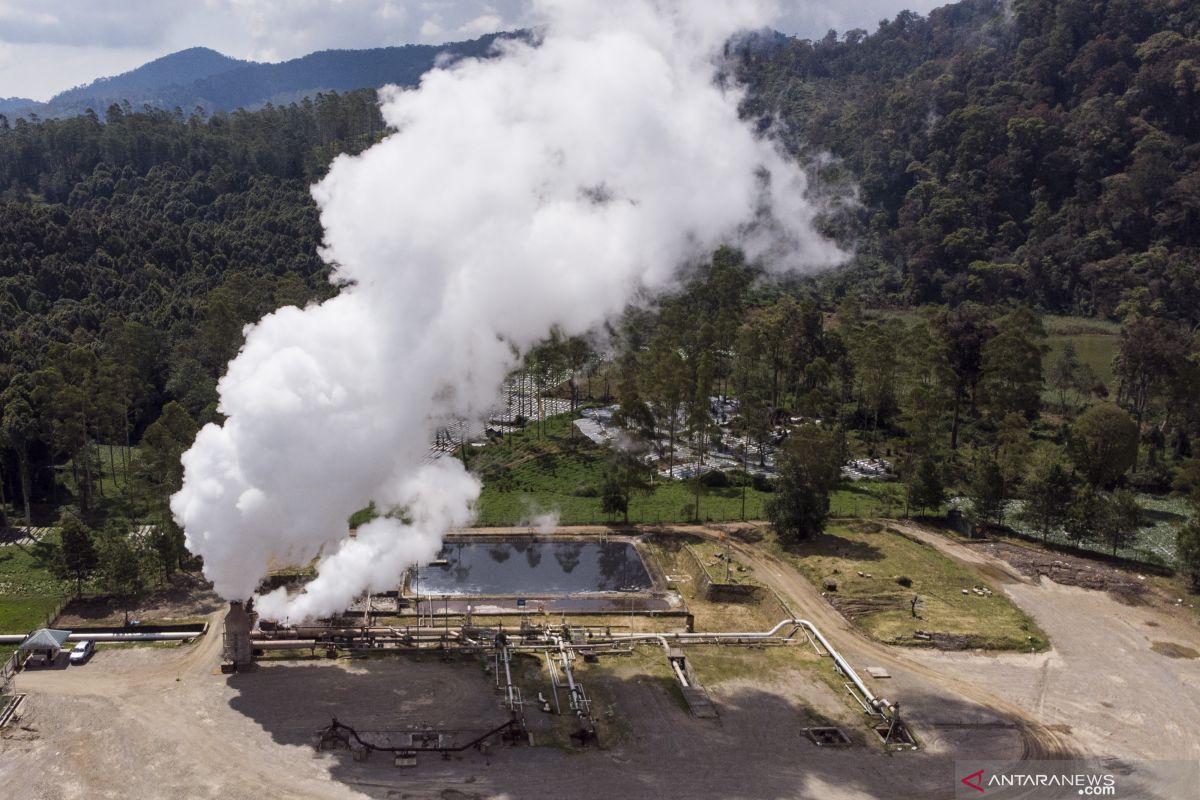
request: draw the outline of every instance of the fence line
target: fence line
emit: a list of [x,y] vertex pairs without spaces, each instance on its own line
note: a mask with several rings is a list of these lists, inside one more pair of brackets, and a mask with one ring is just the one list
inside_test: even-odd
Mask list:
[[60,600],[53,611],[49,612],[43,621],[42,627],[48,628],[52,627],[62,613],[73,598],[65,598]]
[[20,650],[15,650],[0,669],[0,695],[9,695],[12,682],[19,665]]

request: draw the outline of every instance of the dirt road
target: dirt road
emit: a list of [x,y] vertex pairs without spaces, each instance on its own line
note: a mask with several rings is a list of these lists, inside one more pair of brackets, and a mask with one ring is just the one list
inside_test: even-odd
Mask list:
[[[1008,700],[956,675],[951,670],[937,670],[910,656],[913,651],[881,644],[865,636],[827,602],[813,585],[791,565],[757,548],[735,542],[734,548],[745,562],[770,582],[799,613],[822,630],[861,673],[869,665],[885,666],[892,674],[893,686],[903,687],[903,693],[892,699],[902,700],[904,712],[922,732],[933,731],[936,740],[942,738],[935,732],[950,731],[960,732],[972,724],[981,729],[1008,726],[1019,732],[1022,738],[1021,757],[1039,759],[1067,758],[1075,753],[1069,741]],[[961,704],[975,707],[970,715],[963,717],[947,717],[947,692],[952,692]]]
[[[980,564],[1007,578],[998,586],[1036,621],[1051,638],[1053,650],[1039,654],[989,654],[912,651],[913,659],[943,673],[951,672],[990,689],[1048,725],[1068,731],[1081,750],[1095,756],[1146,759],[1200,759],[1200,659],[1166,655],[1153,648],[1170,652],[1200,651],[1200,629],[1186,619],[1151,606],[1125,604],[1102,592],[1023,577],[1002,560],[993,558],[978,548],[914,526],[902,526],[904,531],[962,563]],[[1182,645],[1183,649],[1162,648],[1162,644]]]

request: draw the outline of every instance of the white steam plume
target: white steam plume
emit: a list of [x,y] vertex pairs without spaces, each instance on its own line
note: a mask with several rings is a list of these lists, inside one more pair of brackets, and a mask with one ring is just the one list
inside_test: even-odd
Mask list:
[[[621,312],[637,296],[670,288],[681,269],[706,257],[723,242],[737,244],[775,270],[828,267],[842,260],[840,250],[814,233],[803,173],[769,141],[756,136],[738,117],[739,92],[713,80],[723,45],[733,33],[769,23],[757,3],[611,0],[602,3],[556,0],[538,5],[545,24],[540,44],[506,43],[502,57],[433,69],[415,90],[384,89],[382,112],[395,133],[357,157],[340,157],[314,191],[325,230],[325,258],[335,266],[335,280],[349,283],[336,298],[305,309],[283,308],[248,328],[245,345],[218,386],[224,425],[207,425],[184,457],[185,480],[171,507],[219,594],[230,599],[249,598],[271,564],[305,563],[319,555],[319,577],[294,599],[279,592],[259,598],[263,616],[296,620],[339,612],[363,591],[393,588],[405,566],[434,556],[446,528],[469,524],[480,483],[452,458],[424,464],[434,426],[451,415],[476,418],[492,405],[515,357],[557,326],[567,335],[582,334]],[[404,511],[359,527],[356,540],[346,538],[346,517],[372,500],[381,508]]]
[[560,520],[560,512],[556,510],[539,511],[535,508],[529,510],[519,523],[519,526],[528,527],[537,530],[539,534],[546,535],[552,534],[558,527]]

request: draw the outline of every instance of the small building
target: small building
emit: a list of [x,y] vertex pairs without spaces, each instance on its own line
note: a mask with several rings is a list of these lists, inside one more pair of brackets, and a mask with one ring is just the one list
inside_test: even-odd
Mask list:
[[70,635],[72,631],[44,628],[31,633],[19,646],[19,651],[25,655],[26,659],[33,657],[43,658],[47,662],[54,662]]

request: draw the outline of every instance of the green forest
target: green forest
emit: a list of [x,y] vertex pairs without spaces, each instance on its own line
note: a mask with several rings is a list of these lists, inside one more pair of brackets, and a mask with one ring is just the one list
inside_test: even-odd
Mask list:
[[822,187],[854,186],[853,211],[832,224],[857,247],[855,266],[835,276],[840,291],[860,293],[872,303],[1026,303],[1047,311],[1118,319],[1134,304],[1154,307],[1172,319],[1194,326],[1200,322],[1200,284],[1196,267],[1200,245],[1200,8],[1184,0],[969,0],[932,11],[928,18],[904,12],[869,36],[860,29],[814,42],[785,39],[745,48],[741,73],[753,88],[745,108],[766,127],[777,126],[785,143],[818,165]]
[[[813,192],[831,201],[822,226],[854,254],[846,268],[767,284],[763,267],[723,248],[675,295],[617,320],[602,340],[550,340],[526,359],[530,373],[591,375],[559,389],[577,402],[619,403],[618,421],[637,440],[658,430],[703,452],[712,433],[708,405],[715,394],[740,399],[739,431],[764,451],[790,419],[812,420],[783,447],[783,480],[836,480],[836,472],[810,456],[882,456],[894,462],[900,482],[886,492],[890,511],[944,515],[953,499],[973,521],[1183,568],[1200,580],[1200,402],[1200,6],[1187,0],[967,0],[922,17],[907,12],[868,31],[832,32],[819,42],[759,35],[730,44],[732,70],[747,86],[743,112],[811,168]],[[156,523],[155,562],[168,574],[186,557],[166,504],[182,479],[179,458],[201,425],[218,419],[216,384],[250,324],[274,308],[328,298],[337,291],[318,253],[322,233],[309,188],[336,154],[359,152],[386,134],[372,91],[324,94],[284,107],[213,114],[118,106],[61,120],[0,119],[0,506],[10,525],[127,530],[136,523]],[[559,436],[565,457],[590,464],[571,473],[599,512],[615,520],[649,490],[671,492],[654,513],[702,517],[703,480],[647,490],[641,468],[618,454],[585,451],[568,426],[543,422],[527,446]],[[489,446],[478,457],[487,504],[540,479],[511,476]],[[776,487],[760,480],[752,488],[755,509],[771,503]],[[1170,542],[1138,540],[1162,521]],[[95,564],[84,562],[57,566],[66,577]]]

